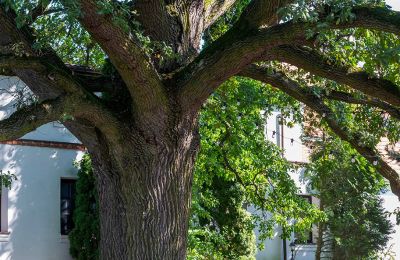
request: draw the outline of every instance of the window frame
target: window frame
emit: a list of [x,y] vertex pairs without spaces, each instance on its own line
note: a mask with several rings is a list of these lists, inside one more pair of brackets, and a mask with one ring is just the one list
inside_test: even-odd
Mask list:
[[[76,186],[77,178],[62,177],[60,178],[59,187],[59,201],[60,205],[59,210],[60,217],[59,227],[59,231],[62,237],[67,237],[70,232],[73,228],[74,227],[73,222],[73,213],[75,206]],[[75,183],[74,184],[75,186],[73,194],[71,198],[72,202],[72,209],[70,214],[71,216],[70,217],[72,222],[72,226],[68,232],[66,234],[63,230],[62,213],[62,199],[63,201],[62,194],[62,188],[63,182]]]

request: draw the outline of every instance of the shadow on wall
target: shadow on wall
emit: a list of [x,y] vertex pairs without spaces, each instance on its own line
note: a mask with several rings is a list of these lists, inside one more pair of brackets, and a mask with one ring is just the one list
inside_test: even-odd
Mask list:
[[76,178],[76,170],[73,165],[74,160],[81,159],[82,152],[67,150],[35,147],[4,145],[0,145],[0,169],[14,173],[18,179],[13,182],[11,190],[8,192],[9,196],[8,205],[8,229],[10,233],[7,241],[0,242],[0,260],[10,259],[15,260],[56,260],[71,259],[68,252],[69,249],[68,240],[60,235],[60,178]]

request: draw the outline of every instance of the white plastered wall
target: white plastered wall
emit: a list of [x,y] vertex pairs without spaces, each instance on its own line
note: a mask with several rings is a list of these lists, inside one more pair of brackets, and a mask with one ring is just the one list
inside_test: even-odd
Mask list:
[[[74,150],[14,145],[0,144],[0,170],[7,171],[16,175],[18,179],[13,182],[10,190],[3,189],[2,194],[0,248],[0,260],[70,260],[68,238],[60,235],[60,178],[76,178],[77,171],[72,162],[81,158],[82,152]],[[42,126],[30,133],[22,137],[22,139],[75,143],[80,143],[75,137],[58,122],[53,122]],[[0,90],[0,120],[9,116],[15,109],[12,94]],[[0,77],[0,89],[16,90],[23,87],[23,83],[16,78],[10,78]]]

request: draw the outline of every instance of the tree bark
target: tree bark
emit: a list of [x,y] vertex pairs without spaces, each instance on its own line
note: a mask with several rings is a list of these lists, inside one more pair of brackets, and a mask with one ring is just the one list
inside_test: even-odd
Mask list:
[[[124,141],[124,146],[116,147],[107,140],[107,136],[98,135],[97,147],[89,151],[91,155],[99,194],[100,226],[101,237],[100,242],[100,259],[185,259],[186,255],[188,226],[190,210],[193,169],[194,162],[199,146],[199,137],[196,117],[184,123],[175,124],[167,134],[160,134],[150,139],[149,133],[133,130],[120,139]],[[184,124],[186,129],[182,128]]]

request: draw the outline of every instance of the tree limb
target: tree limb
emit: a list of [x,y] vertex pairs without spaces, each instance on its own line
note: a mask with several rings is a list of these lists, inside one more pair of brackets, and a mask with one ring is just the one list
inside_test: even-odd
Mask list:
[[0,141],[5,141],[19,138],[24,135],[47,123],[60,120],[63,121],[73,121],[77,119],[83,119],[91,123],[92,126],[101,130],[104,134],[108,134],[112,136],[121,136],[122,127],[118,123],[113,115],[112,115],[94,100],[82,100],[79,96],[69,95],[63,95],[53,99],[44,101],[38,104],[34,103],[17,110],[7,118],[0,121]]
[[54,13],[64,11],[64,9],[62,8],[57,8],[49,9],[49,8],[51,1],[45,2],[42,1],[44,0],[39,0],[38,3],[35,8],[32,9],[30,13],[31,20],[30,23],[31,24],[37,20],[40,16],[48,15]]
[[[146,36],[149,36],[152,41],[161,42],[171,47],[174,52],[186,58],[177,60],[177,62],[187,64],[198,52],[200,48],[202,35],[204,30],[206,8],[213,4],[213,0],[172,0],[168,1],[152,0],[139,0],[132,3],[137,14],[135,18],[140,24]],[[158,71],[171,71],[178,68],[172,64],[169,66],[165,63],[156,65],[163,67]],[[225,7],[225,0],[218,0],[221,7]]]
[[348,103],[356,104],[367,105],[375,107],[380,108],[388,113],[394,118],[400,120],[400,109],[397,108],[391,105],[376,98],[357,98],[352,95],[352,94],[340,91],[332,91],[327,95],[322,96],[322,98],[330,99],[333,100],[342,101]]
[[[301,45],[305,44],[307,40],[305,35],[306,29],[313,29],[318,30],[315,24],[299,23],[288,22],[283,24],[278,24],[268,28],[261,28],[257,30],[248,30],[237,28],[241,26],[234,26],[225,34],[208,47],[190,64],[184,69],[175,75],[173,80],[177,83],[180,91],[179,100],[189,108],[198,108],[219,85],[248,65],[270,55],[273,48],[282,45]],[[400,12],[392,11],[386,8],[374,8],[370,9],[355,9],[354,12],[359,15],[352,21],[340,24],[331,24],[330,29],[340,29],[360,27],[370,29],[375,29],[400,35],[399,24],[400,16]],[[399,106],[400,102],[398,98],[400,91],[388,81],[373,79],[366,81],[371,86],[365,86],[357,85],[359,90],[364,89],[366,94],[373,93],[378,89],[384,88],[380,92],[379,98],[395,106]],[[339,69],[338,73],[343,82],[351,83],[353,80],[359,83],[359,79],[365,80],[368,79],[368,75],[362,73],[354,74],[347,80],[347,71],[340,71]],[[326,67],[324,76],[330,75],[329,71],[329,67]],[[381,18],[377,15],[386,15],[391,18]],[[276,59],[284,59],[276,55]],[[275,49],[273,54],[277,54]]]
[[238,26],[242,26],[248,29],[253,28],[257,28],[261,26],[269,26],[277,24],[279,22],[278,11],[281,8],[289,4],[295,0],[255,0],[250,2],[250,3],[244,11],[240,18],[238,22]]
[[231,8],[236,1],[237,0],[213,0],[211,1],[207,1],[210,3],[205,3],[205,21],[204,28],[208,28],[211,25],[220,17],[227,11]]
[[346,85],[363,93],[372,97],[376,97],[386,102],[395,106],[400,106],[400,87],[388,80],[373,77],[364,71],[358,72],[351,72],[351,68],[338,64],[326,57],[316,51],[308,49],[308,48],[285,45],[286,46],[280,46],[271,51],[269,58],[292,64],[311,73],[334,81],[340,84]]
[[377,166],[376,166],[381,175],[389,181],[392,192],[400,198],[400,175],[383,160],[380,157],[373,148],[362,145],[359,141],[360,137],[355,134],[351,134],[343,127],[336,122],[334,112],[327,106],[323,103],[322,99],[307,89],[302,87],[292,80],[280,73],[268,73],[265,68],[255,65],[250,65],[243,70],[239,75],[251,78],[268,84],[279,89],[303,103],[316,112],[324,119],[333,132],[343,140],[347,142],[370,162],[378,162]]
[[382,31],[395,34],[400,35],[400,11],[394,11],[390,9],[383,7],[358,7],[352,10],[356,17],[350,26],[355,27],[359,27],[367,29],[376,30]]
[[25,69],[39,66],[40,62],[38,59],[29,57],[19,57],[12,55],[1,55],[0,53],[0,71],[4,69],[5,70],[11,70],[17,68]]
[[[79,19],[84,28],[86,29],[107,54],[125,82],[128,88],[134,102],[134,109],[137,119],[145,121],[156,118],[164,118],[167,110],[167,96],[161,82],[158,74],[142,50],[132,39],[133,36],[126,33],[123,29],[116,25],[111,16],[98,13],[99,8],[95,0],[80,0],[79,2],[82,12],[82,14]],[[68,9],[68,2],[64,0],[64,4]]]
[[304,37],[293,37],[293,35],[303,35],[304,31],[304,24],[300,24],[284,23],[272,27],[255,30],[244,31],[239,28],[235,27],[219,38],[207,48],[190,64],[184,69],[175,75],[173,80],[175,81],[179,89],[179,100],[185,109],[198,109],[213,91],[226,80],[237,73],[243,68],[253,62],[262,58],[267,50],[289,42],[300,45],[304,43]]
[[[17,45],[18,49],[12,48],[15,55],[19,56],[15,58],[10,55],[4,55],[0,57],[0,66],[8,66],[14,74],[20,78],[40,100],[57,100],[59,96],[72,97],[68,99],[68,110],[64,110],[71,115],[85,119],[104,131],[116,130],[120,127],[115,116],[106,107],[102,106],[97,98],[91,93],[85,90],[81,85],[78,78],[75,78],[69,69],[65,66],[57,55],[51,50],[44,50],[44,53],[36,52],[32,49],[33,37],[30,30],[25,26],[18,29],[14,21],[15,15],[12,11],[6,12],[0,3],[0,31],[3,35],[0,39],[0,46]],[[110,124],[104,119],[108,118],[111,122],[110,128],[106,126]],[[70,129],[74,134],[79,135],[79,133]]]
[[44,101],[39,104],[34,104],[24,107],[20,109],[15,112],[9,117],[0,121],[0,141],[6,141],[16,139],[21,137],[26,134],[47,123],[61,119],[63,112],[63,103],[64,101],[62,97],[58,98]]

